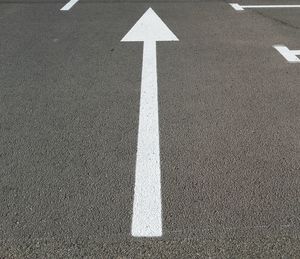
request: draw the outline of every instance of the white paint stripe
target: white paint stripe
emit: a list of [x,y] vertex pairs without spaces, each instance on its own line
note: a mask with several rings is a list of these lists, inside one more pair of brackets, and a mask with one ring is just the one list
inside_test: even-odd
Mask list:
[[299,55],[300,55],[300,50],[289,50],[286,46],[280,45],[274,45],[273,47],[290,63],[300,63],[300,59],[296,56]]
[[160,150],[159,145],[159,130],[158,107],[157,82],[156,47],[156,41],[148,41],[144,43],[142,77],[141,87],[140,110],[139,121],[138,140],[136,164],[135,186],[132,225],[132,236],[154,237],[162,235],[161,188]]
[[295,50],[293,51],[294,55],[299,56],[300,54],[300,50]]
[[230,4],[235,10],[239,11],[243,11],[244,10],[239,4],[235,3],[230,3]]
[[237,11],[241,11],[247,8],[300,8],[300,5],[240,5],[237,3],[230,3],[231,6]]
[[242,6],[242,8],[300,8],[300,5],[249,5],[247,6]]
[[67,11],[71,9],[79,0],[70,0],[67,4],[60,9],[62,11]]

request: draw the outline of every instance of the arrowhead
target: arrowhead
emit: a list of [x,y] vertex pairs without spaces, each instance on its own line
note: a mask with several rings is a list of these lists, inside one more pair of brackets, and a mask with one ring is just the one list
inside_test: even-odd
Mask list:
[[124,37],[121,41],[125,42],[146,41],[178,41],[178,39],[154,11],[150,7],[144,14],[136,23],[132,28]]

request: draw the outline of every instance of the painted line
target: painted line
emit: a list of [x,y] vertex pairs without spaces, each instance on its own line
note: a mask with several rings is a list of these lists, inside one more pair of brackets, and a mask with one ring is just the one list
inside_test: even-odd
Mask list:
[[67,11],[71,9],[79,0],[70,0],[67,4],[60,9],[62,11]]
[[247,8],[249,9],[254,8],[252,9],[259,8],[300,8],[300,5],[241,5],[237,3],[228,3],[237,11],[242,11]]
[[274,48],[290,63],[300,63],[300,59],[296,56],[299,56],[300,54],[300,50],[291,50],[286,47],[287,46],[281,45],[273,45]]
[[235,3],[228,3],[237,11],[243,11],[244,10],[239,4]]
[[159,133],[158,97],[157,74],[157,64],[156,41],[179,41],[176,37],[150,7],[121,41],[126,42],[144,42],[143,53],[141,88],[139,119],[138,138],[136,162],[135,182],[133,208],[132,227],[131,234],[136,237],[158,237],[162,236],[162,216],[161,193],[161,179],[160,156]]

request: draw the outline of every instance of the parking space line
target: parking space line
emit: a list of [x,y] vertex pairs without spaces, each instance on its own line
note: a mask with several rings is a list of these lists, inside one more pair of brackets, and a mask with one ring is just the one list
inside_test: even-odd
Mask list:
[[131,235],[138,237],[157,237],[162,236],[162,219],[161,196],[161,179],[160,156],[159,133],[158,97],[157,74],[156,41],[179,41],[176,37],[150,7],[145,13],[125,36],[121,41],[124,42],[144,42],[143,51],[142,77],[141,81],[140,107],[137,150],[134,195],[132,225]]
[[273,45],[274,48],[290,63],[300,63],[300,59],[296,56],[299,55],[300,55],[300,50],[291,50],[286,47],[287,46],[281,45]]
[[265,8],[300,8],[300,5],[241,5],[237,3],[228,3],[237,11],[242,11],[247,8],[249,9]]
[[71,9],[79,0],[70,0],[67,4],[60,9],[62,11],[67,11]]

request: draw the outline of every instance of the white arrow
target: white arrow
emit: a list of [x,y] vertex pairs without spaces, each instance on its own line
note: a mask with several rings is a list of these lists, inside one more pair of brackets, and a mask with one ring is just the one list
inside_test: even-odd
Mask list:
[[122,40],[124,42],[144,42],[140,105],[139,123],[136,165],[132,226],[131,232],[133,236],[144,237],[153,237],[162,235],[162,219],[161,196],[161,179],[160,158],[159,135],[158,99],[157,86],[156,41],[179,41],[176,37],[150,7],[126,35]]

